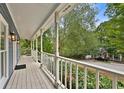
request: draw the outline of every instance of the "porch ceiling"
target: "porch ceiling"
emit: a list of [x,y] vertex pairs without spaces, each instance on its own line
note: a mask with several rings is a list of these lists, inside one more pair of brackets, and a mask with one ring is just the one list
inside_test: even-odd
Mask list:
[[55,3],[39,3],[41,4],[35,3],[36,4],[29,3],[31,4],[27,3],[11,3],[7,4],[7,5],[11,13],[11,15],[14,20],[18,31],[21,38],[25,39],[29,39],[30,40],[32,36],[39,27],[40,26],[44,23],[53,11],[57,8],[59,4]]

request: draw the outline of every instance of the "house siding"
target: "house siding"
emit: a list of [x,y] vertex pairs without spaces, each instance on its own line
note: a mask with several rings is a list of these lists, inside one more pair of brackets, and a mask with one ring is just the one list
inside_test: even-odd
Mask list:
[[11,40],[9,40],[9,76],[12,74],[13,70],[13,42],[12,44]]
[[[3,16],[7,23],[8,23],[8,26],[9,26],[9,33],[14,32],[17,35],[17,39],[19,40],[20,38],[19,35],[9,12],[9,11],[7,7],[6,4],[3,3],[0,4],[0,13]],[[11,75],[13,71],[13,42],[11,40],[9,40],[9,47],[8,48],[9,48],[9,60],[8,61],[9,61],[9,75]],[[19,51],[18,48],[17,48],[17,52],[18,52],[17,54],[17,62],[19,58],[18,58],[19,54],[18,53],[19,53]],[[18,47],[18,46],[17,47]]]

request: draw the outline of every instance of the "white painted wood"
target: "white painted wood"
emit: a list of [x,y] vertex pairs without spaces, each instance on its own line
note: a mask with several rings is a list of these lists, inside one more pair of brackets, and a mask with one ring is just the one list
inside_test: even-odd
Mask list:
[[78,89],[78,64],[76,64],[76,89]]
[[63,63],[61,59],[61,84],[63,81]]
[[34,40],[32,41],[33,43],[33,51],[34,49]]
[[31,42],[31,57],[32,55],[32,40]]
[[38,39],[36,37],[36,62],[38,62]]
[[67,88],[67,62],[65,60],[65,88]]
[[87,89],[87,67],[84,67],[84,89]]
[[113,73],[112,79],[113,77],[112,82],[112,89],[117,89],[117,75]]
[[70,62],[70,89],[72,89],[72,62]]
[[56,36],[55,45],[55,50],[56,48],[55,53],[55,64],[56,68],[55,66],[56,71],[55,69],[56,73],[55,80],[56,87],[58,87],[59,77],[59,62],[58,58],[59,54],[59,37],[58,24],[58,14],[59,13],[55,12],[55,17],[54,15],[55,21],[55,38]]
[[100,70],[96,69],[96,89],[99,89],[99,71]]
[[124,75],[124,72],[122,71],[116,70],[109,68],[97,65],[89,63],[84,61],[80,61],[68,58],[60,56],[57,58],[71,62],[75,64],[76,64],[89,67],[100,70],[106,71],[112,73],[114,73],[118,75]]
[[[84,79],[84,87],[86,90],[87,86],[87,73],[88,73],[87,69],[88,67],[91,68],[96,69],[96,88],[99,88],[99,71],[103,71],[101,70],[106,71],[107,71],[111,73],[114,73],[113,77],[113,81],[112,88],[117,88],[117,80],[118,80],[117,76],[119,75],[123,75],[123,72],[117,71],[110,69],[107,68],[106,70],[105,67],[97,66],[98,65],[93,65],[89,63],[84,62],[71,59],[59,56],[57,57],[59,60],[63,60],[65,63],[65,61],[71,63],[78,65],[82,66],[80,65],[84,66],[84,74],[85,72]],[[50,55],[48,56],[50,57],[54,57],[54,55],[52,54],[47,53],[43,52],[44,55]],[[62,74],[62,67],[61,69],[61,76]],[[61,63],[61,68],[62,66],[62,61]],[[44,57],[44,58],[48,58],[45,56]],[[70,73],[70,77],[71,79],[71,75]],[[61,77],[61,81],[62,83],[62,79]],[[70,70],[71,73],[71,68]],[[77,69],[76,72],[77,74]],[[71,67],[71,65],[69,66]],[[53,68],[55,68],[54,66]],[[55,77],[55,74],[54,75]]]
[[49,59],[49,70],[51,74],[52,70],[51,67],[52,69],[52,64],[51,57]]
[[41,56],[40,54],[41,58],[41,68],[43,64],[42,56],[43,48],[43,33],[41,28],[41,33],[40,37],[42,38],[40,38],[41,40],[40,44],[41,42],[40,46],[41,44],[40,48],[41,46]]

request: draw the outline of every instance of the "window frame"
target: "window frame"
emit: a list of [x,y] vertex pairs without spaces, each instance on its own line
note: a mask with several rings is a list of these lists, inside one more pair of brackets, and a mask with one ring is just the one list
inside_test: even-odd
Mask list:
[[[5,36],[5,49],[4,50],[0,50],[0,59],[1,59],[1,55],[2,53],[6,53],[4,54],[4,59],[5,59],[5,61],[3,65],[4,65],[4,68],[3,68],[4,70],[3,70],[3,75],[2,78],[0,78],[0,88],[3,88],[7,81],[9,77],[9,64],[8,64],[8,58],[10,57],[8,56],[8,49],[10,48],[8,46],[9,46],[8,41],[10,39],[8,37],[10,36],[8,35],[9,29],[8,29],[8,24],[2,15],[2,14],[0,14],[0,30],[3,30],[1,29],[1,23],[5,26],[5,30],[6,31],[5,34],[6,36]],[[1,43],[1,39],[0,39],[0,43]],[[1,67],[1,63],[0,63],[0,67]],[[0,68],[0,72],[1,72],[1,68]],[[0,33],[1,33],[1,32]],[[1,35],[1,34],[0,34]]]

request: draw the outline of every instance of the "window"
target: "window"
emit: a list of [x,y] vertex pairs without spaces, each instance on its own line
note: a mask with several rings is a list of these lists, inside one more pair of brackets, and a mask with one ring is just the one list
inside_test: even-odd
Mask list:
[[0,81],[5,78],[6,78],[7,74],[7,41],[8,43],[7,38],[7,30],[8,26],[6,22],[2,16],[0,14]]

